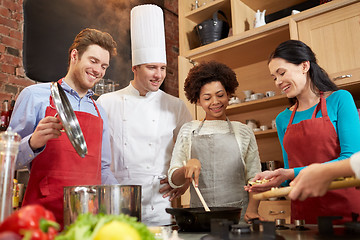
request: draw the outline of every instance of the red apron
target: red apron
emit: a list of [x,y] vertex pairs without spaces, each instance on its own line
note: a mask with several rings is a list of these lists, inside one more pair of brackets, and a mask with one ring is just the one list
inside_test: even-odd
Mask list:
[[[311,119],[304,120],[296,124],[292,124],[298,105],[296,104],[291,116],[283,141],[284,148],[288,156],[289,168],[303,167],[315,163],[323,163],[339,157],[341,150],[337,134],[333,125],[327,113],[326,101],[323,97],[321,92],[320,102],[315,109]],[[360,213],[360,192],[354,188],[349,188],[329,191],[322,197],[309,198],[304,201],[291,201],[291,221],[304,219],[307,224],[317,224],[317,216],[342,216],[343,220],[335,220],[333,224],[341,224],[352,220],[351,215],[352,212]],[[316,119],[316,114],[320,109],[322,113],[322,117]]]
[[[63,226],[63,186],[86,185],[101,185],[101,154],[103,123],[98,109],[93,99],[92,100],[96,109],[98,117],[88,113],[75,111],[76,116],[78,120],[87,145],[88,153],[83,159],[78,155],[67,136],[66,133],[62,133],[60,137],[56,139],[52,139],[47,142],[44,151],[34,158],[31,164],[31,172],[23,203],[23,206],[36,203],[40,204],[53,212],[56,218],[57,222]],[[50,97],[50,106],[47,107],[45,116],[54,116],[57,112],[54,106],[51,95]],[[62,79],[58,81],[61,85]]]

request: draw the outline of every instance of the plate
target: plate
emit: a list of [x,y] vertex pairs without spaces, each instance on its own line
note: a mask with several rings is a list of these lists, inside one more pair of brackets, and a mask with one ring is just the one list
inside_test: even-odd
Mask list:
[[86,143],[78,121],[76,116],[66,95],[60,84],[57,82],[51,82],[51,94],[59,117],[65,131],[72,145],[76,151],[79,155],[82,159],[88,152]]

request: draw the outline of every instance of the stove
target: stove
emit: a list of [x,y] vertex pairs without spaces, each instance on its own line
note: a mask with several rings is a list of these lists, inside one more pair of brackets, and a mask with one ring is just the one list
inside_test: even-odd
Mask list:
[[353,214],[353,220],[343,225],[332,225],[333,220],[340,219],[341,217],[328,216],[320,217],[318,219],[318,224],[306,224],[304,220],[295,220],[293,224],[285,224],[285,219],[277,219],[273,222],[261,221],[258,219],[253,219],[251,224],[242,223],[238,224],[234,224],[230,221],[221,219],[212,219],[211,224],[211,232],[207,233],[185,233],[179,232],[180,239],[189,240],[195,239],[208,240],[250,240],[254,239],[273,240],[280,240],[284,239],[289,240],[306,240],[310,239],[327,240],[334,240],[345,239],[347,240],[360,239],[360,222],[357,221],[359,214]]

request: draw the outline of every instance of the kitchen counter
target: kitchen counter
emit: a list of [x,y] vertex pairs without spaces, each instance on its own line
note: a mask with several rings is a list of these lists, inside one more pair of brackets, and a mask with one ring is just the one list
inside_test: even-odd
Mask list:
[[[276,235],[277,235],[276,239],[297,240],[305,240],[312,239],[327,240],[346,239],[348,240],[359,239],[359,235],[344,235],[343,226],[334,226],[334,234],[329,233],[328,235],[319,235],[317,225],[306,225],[307,230],[302,231],[296,230],[292,230],[294,227],[294,225],[286,225],[290,229],[282,230],[276,230]],[[179,232],[179,237],[184,240],[198,240],[207,235],[211,233],[208,232],[204,233],[195,233]],[[238,234],[235,238],[230,238],[233,240],[242,239],[240,240],[253,239],[264,239],[263,233],[261,232],[259,233],[254,233],[242,235],[241,234],[241,238]]]
[[181,239],[188,240],[198,240],[202,237],[209,234],[210,233],[193,233],[187,232],[189,233],[185,232],[179,232],[179,236]]

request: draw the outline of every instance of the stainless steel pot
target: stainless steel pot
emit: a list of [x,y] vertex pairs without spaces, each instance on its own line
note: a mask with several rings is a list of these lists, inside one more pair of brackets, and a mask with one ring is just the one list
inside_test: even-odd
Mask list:
[[141,221],[141,185],[91,185],[89,186],[74,186],[64,187],[64,226],[69,225],[75,221],[79,214],[86,213],[99,214],[97,213],[112,214],[116,215],[122,213],[137,217],[138,221]]

